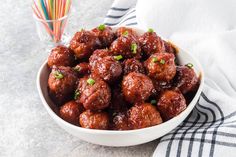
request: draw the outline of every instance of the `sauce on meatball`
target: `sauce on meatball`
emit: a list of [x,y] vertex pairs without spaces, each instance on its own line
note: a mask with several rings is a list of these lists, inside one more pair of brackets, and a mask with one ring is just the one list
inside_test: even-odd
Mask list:
[[178,90],[165,90],[161,95],[157,104],[157,107],[161,114],[164,120],[168,120],[178,115],[183,111],[186,109],[187,105],[186,106],[186,101],[184,97],[180,91]]
[[73,51],[78,59],[82,59],[87,58],[91,55],[94,50],[102,46],[101,45],[101,44],[98,37],[93,32],[89,31],[81,30],[81,31],[76,33],[70,42],[70,47]]
[[84,108],[82,104],[78,103],[77,103],[73,100],[70,101],[66,103],[62,106],[60,108],[60,114],[61,118],[68,122],[73,124],[75,125],[79,125],[79,118],[80,114],[84,111]]
[[124,75],[126,75],[131,72],[136,72],[140,73],[145,74],[144,66],[143,65],[139,60],[132,58],[133,59],[128,59],[123,62],[123,67]]
[[158,36],[157,35],[155,32],[151,31],[144,33],[143,35],[139,37],[139,41],[143,52],[148,56],[149,56],[155,53],[160,53],[164,51],[165,49],[164,43],[162,39]]
[[58,105],[60,105],[71,99],[73,93],[75,88],[76,88],[77,77],[75,72],[73,71],[71,67],[58,66],[60,67],[53,66],[52,70],[49,76],[48,81],[49,93],[52,98],[56,103]]
[[176,73],[175,57],[173,54],[169,53],[156,53],[152,55],[145,61],[145,65],[147,72],[148,76],[155,79],[159,81],[163,81],[167,82],[172,80],[174,77]]
[[129,120],[133,128],[134,129],[138,129],[153,126],[162,123],[162,119],[159,112],[158,111],[155,106],[154,106],[149,103],[144,103],[142,104],[138,104],[132,107],[129,111]]
[[48,57],[48,62],[47,62],[49,67],[52,68],[52,66],[73,66],[75,62],[75,57],[72,51],[68,48],[62,45],[60,45],[52,49],[50,55]]
[[80,94],[81,95],[77,98],[80,103],[82,103],[85,109],[95,110],[99,110],[107,108],[109,106],[111,98],[111,93],[110,88],[108,84],[102,80],[97,78],[86,77],[81,79],[80,78],[79,84],[77,90]]
[[143,102],[148,99],[151,94],[152,90],[154,90],[154,87],[152,82],[150,78],[143,74],[134,72],[132,72],[123,78],[122,85],[122,90],[126,100],[131,103],[142,102]]
[[113,56],[109,56],[105,57],[101,60],[95,64],[95,66],[91,68],[92,74],[94,74],[99,77],[105,81],[109,83],[113,83],[115,81],[121,76],[122,72],[122,68],[121,64],[117,61],[115,60]]
[[84,111],[81,115],[80,113],[80,123],[81,127],[86,128],[93,129],[97,129],[104,130],[108,129],[109,125],[109,117],[107,113],[102,111],[103,112],[95,111],[88,110]]

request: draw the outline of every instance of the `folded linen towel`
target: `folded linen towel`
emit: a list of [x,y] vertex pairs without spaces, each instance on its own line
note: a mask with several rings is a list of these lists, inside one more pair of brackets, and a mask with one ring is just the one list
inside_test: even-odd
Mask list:
[[[235,10],[236,4],[234,1],[206,0],[193,1],[185,0],[173,1],[175,0],[151,0],[149,1],[139,0],[136,8],[136,0],[115,0],[104,21],[105,24],[111,26],[121,25],[128,26],[138,26],[146,29],[151,26],[164,37],[169,39],[198,58],[204,69],[206,77],[205,86],[197,105],[189,116],[185,119],[183,123],[166,135],[161,138],[157,141],[157,147],[153,155],[155,157],[178,157],[182,156],[193,157],[197,156],[200,157],[220,157],[224,156],[229,157],[236,157],[236,60],[236,14]],[[199,20],[198,25],[194,24],[194,19]],[[162,10],[165,14],[160,14]],[[176,23],[167,21],[177,21]],[[178,12],[175,14],[176,7]],[[184,23],[183,27],[180,23]],[[207,27],[203,26],[207,23]],[[160,31],[158,28],[160,25]]]

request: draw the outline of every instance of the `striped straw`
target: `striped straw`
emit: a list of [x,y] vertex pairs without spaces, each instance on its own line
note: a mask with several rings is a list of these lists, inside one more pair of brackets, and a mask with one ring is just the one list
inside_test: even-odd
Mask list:
[[65,26],[67,22],[67,18],[63,19],[64,20],[61,19],[69,13],[71,5],[71,0],[33,0],[33,4],[32,6],[33,12],[38,19],[40,19],[45,28],[47,32],[52,38],[54,42],[59,42],[61,39],[62,35],[64,31]]

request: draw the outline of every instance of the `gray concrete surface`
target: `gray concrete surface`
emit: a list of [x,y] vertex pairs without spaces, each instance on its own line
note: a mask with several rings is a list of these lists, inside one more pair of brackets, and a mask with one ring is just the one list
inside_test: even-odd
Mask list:
[[[40,66],[47,56],[46,47],[39,42],[32,16],[31,4],[31,0],[20,1],[12,0],[6,0],[0,4],[0,157],[44,157],[48,156],[53,157],[60,157],[65,156],[72,157],[76,156],[83,157],[88,156],[99,157],[121,157],[126,156],[130,157],[145,156],[151,156],[157,143],[156,141],[142,145],[122,148],[116,148],[106,147],[90,144],[70,135],[60,128],[56,124],[50,117],[42,105],[36,89],[36,75]],[[82,27],[90,28],[101,23],[108,9],[113,1],[111,0],[76,0],[75,9],[75,13],[72,19],[73,23],[70,24],[72,32]]]

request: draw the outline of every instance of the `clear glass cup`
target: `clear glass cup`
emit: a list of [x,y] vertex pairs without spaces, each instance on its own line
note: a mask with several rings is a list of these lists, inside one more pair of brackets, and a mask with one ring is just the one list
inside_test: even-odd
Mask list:
[[38,35],[40,40],[41,41],[46,44],[54,46],[57,45],[61,44],[65,44],[68,42],[69,38],[67,25],[69,21],[70,12],[67,12],[69,13],[61,18],[54,20],[47,20],[39,19],[34,13],[33,16],[35,20],[37,32]]

